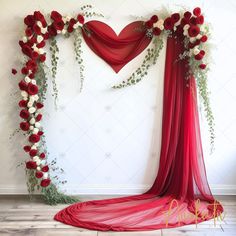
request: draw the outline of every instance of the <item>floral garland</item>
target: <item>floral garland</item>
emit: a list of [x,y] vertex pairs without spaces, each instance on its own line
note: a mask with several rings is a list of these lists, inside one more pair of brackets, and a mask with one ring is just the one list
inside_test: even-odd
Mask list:
[[188,11],[181,13],[173,13],[173,14],[160,17],[161,13],[157,15],[153,15],[149,20],[145,22],[144,29],[147,33],[147,36],[153,38],[154,49],[151,49],[151,52],[149,51],[142,64],[128,79],[121,82],[121,83],[112,87],[115,89],[119,89],[136,84],[141,81],[143,77],[147,74],[150,65],[155,64],[163,45],[163,36],[173,37],[173,35],[184,36],[184,42],[185,50],[183,54],[179,55],[179,60],[188,59],[189,65],[189,73],[187,79],[193,75],[197,82],[198,90],[200,97],[203,101],[204,109],[209,128],[210,136],[210,141],[213,149],[215,135],[214,134],[214,119],[209,100],[209,92],[207,86],[207,73],[210,69],[207,67],[209,55],[206,55],[206,51],[209,46],[207,42],[210,35],[209,32],[209,28],[204,22],[204,18],[199,7],[193,9],[193,13]]
[[[25,61],[20,73],[25,77],[19,83],[22,99],[18,102],[21,109],[19,116],[24,120],[20,124],[20,129],[25,132],[28,142],[23,148],[30,158],[25,162],[27,178],[27,184],[29,193],[33,193],[38,188],[43,194],[48,204],[69,203],[79,200],[60,193],[57,188],[56,181],[60,184],[64,181],[58,181],[57,177],[53,179],[48,170],[55,171],[59,169],[52,166],[57,162],[47,163],[46,159],[47,153],[44,138],[44,133],[41,124],[42,116],[42,110],[48,83],[45,63],[46,55],[44,48],[48,39],[50,41],[51,63],[51,73],[55,102],[58,96],[58,90],[56,84],[56,75],[59,49],[56,42],[56,35],[62,35],[67,38],[74,34],[74,44],[75,56],[80,68],[81,89],[82,89],[84,80],[84,69],[81,46],[81,29],[85,21],[84,17],[103,16],[92,11],[92,5],[87,5],[81,8],[81,13],[75,17],[63,16],[56,11],[52,11],[47,20],[40,11],[35,11],[33,15],[29,15],[23,20],[26,26],[24,36],[19,42],[22,52],[25,56]],[[201,12],[200,8],[195,8],[193,14],[187,11],[182,14],[175,13],[170,16],[160,17],[154,15],[143,25],[148,37],[153,37],[153,48],[149,49],[142,64],[128,79],[113,87],[115,89],[133,85],[141,81],[144,76],[147,75],[150,66],[156,64],[157,59],[163,46],[163,36],[172,37],[175,32],[184,36],[184,42],[186,50],[183,54],[179,56],[179,60],[187,58],[189,62],[189,75],[194,75],[197,81],[198,88],[199,93],[203,100],[208,123],[210,128],[212,143],[214,138],[214,125],[212,113],[210,108],[207,85],[207,62],[204,61],[206,57],[204,48],[209,35],[208,27],[204,25],[204,18]],[[17,72],[14,68],[11,73],[16,74]]]

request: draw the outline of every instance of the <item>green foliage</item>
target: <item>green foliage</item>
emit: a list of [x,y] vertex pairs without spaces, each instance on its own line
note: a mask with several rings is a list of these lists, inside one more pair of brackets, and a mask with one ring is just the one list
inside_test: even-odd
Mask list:
[[132,73],[132,75],[126,80],[117,85],[116,85],[111,88],[118,89],[122,88],[136,84],[142,80],[148,73],[148,71],[151,65],[155,65],[158,57],[159,57],[160,52],[163,47],[163,39],[160,37],[155,37],[153,40],[153,48],[147,50],[147,54],[144,59],[140,67],[136,69],[136,71]]
[[51,184],[47,187],[46,188],[42,188],[43,197],[46,203],[50,205],[63,204],[69,204],[74,203],[79,201],[79,199],[78,198],[66,195],[58,191],[57,187],[53,184]]
[[82,48],[82,38],[81,31],[78,31],[78,30],[74,32],[74,44],[75,58],[78,64],[79,64],[80,74],[80,92],[82,91],[84,82],[84,77],[85,79],[84,72],[84,68],[85,68],[83,64],[82,53],[83,53]]
[[57,45],[57,41],[56,41],[55,37],[50,40],[50,45],[51,59],[51,63],[52,69],[51,67],[52,73],[52,80],[53,90],[53,94],[54,98],[55,106],[57,105],[58,94],[58,90],[56,82],[56,78],[57,70],[58,61],[59,57],[58,58],[59,49]]
[[98,12],[93,11],[93,6],[91,5],[85,5],[81,7],[81,9],[83,12],[84,16],[88,18],[91,17],[102,17],[104,16],[100,13],[96,13]]

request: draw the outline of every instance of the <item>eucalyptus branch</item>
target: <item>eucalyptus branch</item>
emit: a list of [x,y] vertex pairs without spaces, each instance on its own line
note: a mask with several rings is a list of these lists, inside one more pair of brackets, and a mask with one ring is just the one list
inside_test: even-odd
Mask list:
[[116,85],[111,88],[117,89],[122,88],[136,84],[142,80],[144,76],[148,74],[148,71],[151,65],[155,65],[158,57],[159,57],[160,52],[163,47],[163,40],[164,39],[155,37],[153,40],[153,43],[154,47],[150,49],[147,50],[147,54],[144,59],[140,67],[136,69],[136,71],[132,73],[132,75],[126,80],[117,85]]
[[80,92],[82,91],[84,82],[84,78],[85,78],[84,74],[84,70],[85,68],[83,64],[82,53],[83,53],[82,48],[82,37],[80,29],[74,32],[74,44],[75,58],[78,64],[79,64],[80,74]]
[[57,107],[58,94],[58,90],[56,82],[56,78],[57,70],[58,61],[59,57],[58,58],[59,49],[57,45],[57,42],[55,38],[52,38],[50,42],[51,59],[51,61],[52,69],[51,67],[52,73],[52,77],[53,93],[55,106]]

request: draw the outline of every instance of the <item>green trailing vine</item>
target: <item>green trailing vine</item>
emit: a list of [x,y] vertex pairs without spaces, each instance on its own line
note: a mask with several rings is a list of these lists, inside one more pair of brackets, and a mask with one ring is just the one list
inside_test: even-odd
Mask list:
[[79,64],[80,82],[80,92],[82,91],[84,82],[84,78],[85,78],[84,74],[84,70],[85,68],[83,63],[82,54],[82,38],[81,31],[78,31],[78,30],[74,32],[74,44],[75,58],[78,64]]
[[114,89],[118,89],[133,85],[134,85],[141,81],[145,75],[146,76],[148,73],[148,71],[151,65],[155,65],[158,57],[159,57],[160,51],[162,50],[163,46],[163,39],[160,37],[155,37],[153,40],[153,48],[149,49],[147,49],[147,53],[140,67],[136,69],[136,71],[132,73],[130,77],[127,80],[123,81],[119,84],[112,87]]
[[58,90],[56,82],[56,78],[58,62],[59,56],[58,58],[59,49],[57,45],[57,42],[55,38],[52,38],[50,42],[51,61],[52,80],[53,90],[53,94],[54,98],[55,106],[57,106],[58,94]]
[[93,6],[91,5],[85,5],[81,7],[81,9],[83,12],[85,17],[89,18],[90,17],[105,17],[100,13],[96,13],[98,12],[93,11]]

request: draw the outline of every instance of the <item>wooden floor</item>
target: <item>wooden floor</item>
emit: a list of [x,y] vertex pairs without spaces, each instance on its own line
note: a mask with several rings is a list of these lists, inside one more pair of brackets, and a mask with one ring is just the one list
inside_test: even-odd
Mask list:
[[[61,235],[70,236],[144,236],[198,236],[213,236],[223,235],[227,236],[236,235],[236,196],[218,196],[217,199],[221,201],[225,209],[226,214],[224,220],[220,222],[217,222],[215,227],[213,221],[204,222],[198,225],[186,226],[173,229],[166,229],[154,231],[134,232],[102,232],[92,231],[80,228],[77,228],[60,223],[53,220],[54,214],[67,205],[49,206],[44,204],[40,199],[36,199],[31,203],[27,197],[28,196],[0,196],[0,236],[10,235],[19,236],[24,235],[47,236],[63,236]],[[82,199],[83,200],[90,200],[90,198]]]

